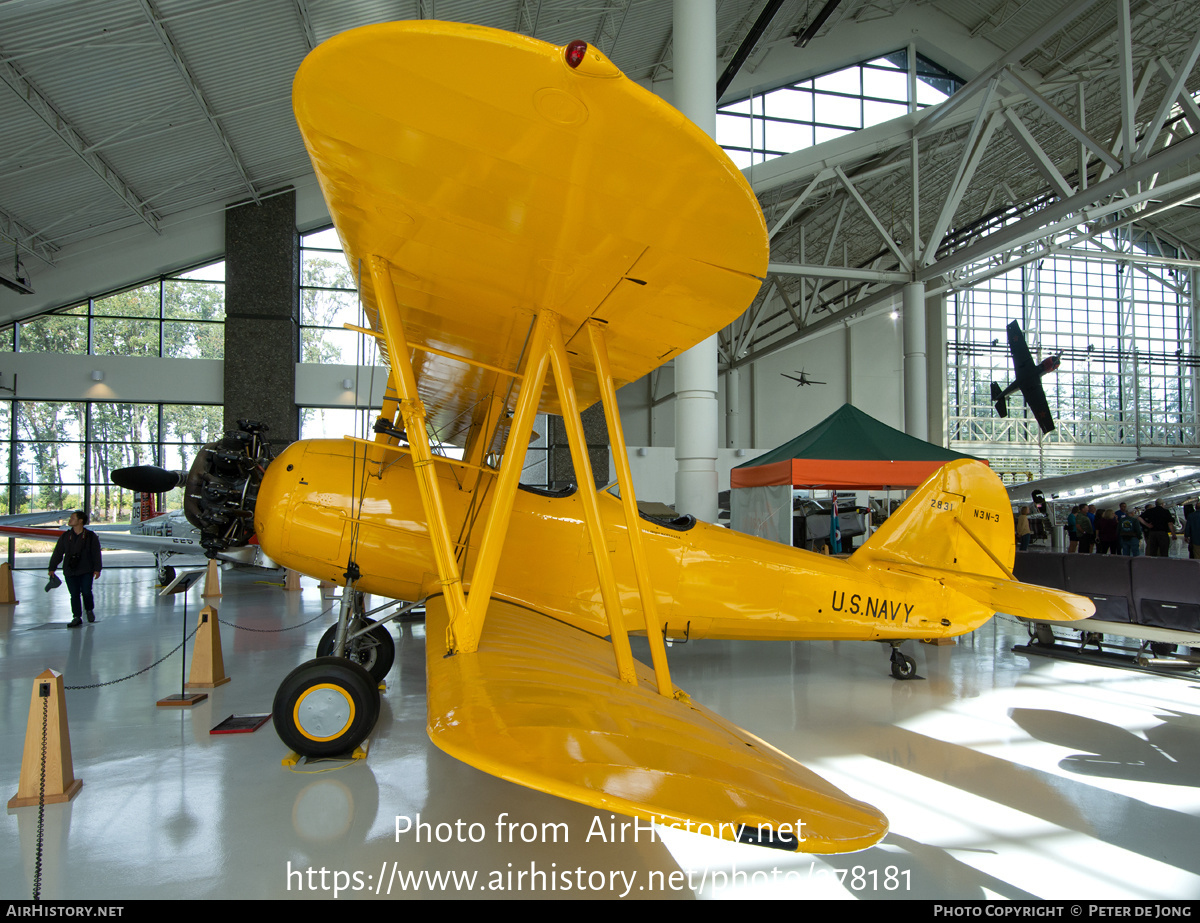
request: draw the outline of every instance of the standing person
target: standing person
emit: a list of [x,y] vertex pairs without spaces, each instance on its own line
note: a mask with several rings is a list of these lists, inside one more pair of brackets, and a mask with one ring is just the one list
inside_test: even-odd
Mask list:
[[1170,513],[1165,507],[1162,499],[1158,499],[1153,506],[1148,507],[1141,516],[1142,523],[1146,530],[1146,550],[1147,556],[1156,557],[1169,557],[1170,537],[1174,532],[1174,519]]
[[49,565],[49,573],[52,583],[58,565],[65,560],[63,570],[68,589],[71,595],[72,618],[67,627],[79,627],[82,623],[82,615],[85,611],[89,623],[95,621],[92,587],[93,580],[99,577],[102,565],[100,544],[97,535],[84,527],[88,522],[88,515],[80,509],[69,516],[68,528],[58,540]]
[[1200,557],[1200,509],[1195,509],[1185,522],[1184,535],[1185,539],[1189,547],[1189,557],[1194,558]]
[[1081,505],[1076,517],[1076,529],[1079,537],[1077,553],[1086,554],[1091,553],[1094,539],[1094,529],[1091,520],[1087,514],[1087,505]]
[[1138,556],[1140,552],[1140,542],[1142,534],[1142,526],[1139,517],[1133,514],[1127,514],[1124,518],[1119,518],[1118,529],[1120,540],[1120,553],[1125,556]]
[[1097,513],[1096,529],[1097,537],[1097,554],[1119,554],[1119,525],[1114,511],[1110,509],[1104,509]]
[[1023,505],[1016,520],[1016,533],[1020,551],[1028,551],[1033,532],[1029,519],[1029,508]]
[[1067,535],[1069,542],[1067,553],[1074,553],[1078,550],[1079,537],[1077,529],[1077,518],[1079,507],[1073,506],[1067,518]]

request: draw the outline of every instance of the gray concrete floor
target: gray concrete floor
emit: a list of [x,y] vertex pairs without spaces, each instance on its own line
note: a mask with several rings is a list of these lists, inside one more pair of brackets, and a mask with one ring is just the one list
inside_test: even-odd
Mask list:
[[[444,897],[629,897],[1042,898],[1200,898],[1200,682],[1024,657],[1010,651],[1026,637],[1024,626],[999,618],[951,648],[907,643],[923,680],[896,682],[880,644],[844,642],[698,642],[670,648],[673,679],[695,698],[788,753],[853,796],[882,808],[892,823],[884,842],[864,853],[815,859],[673,831],[637,842],[604,842],[612,816],[489,777],[439,752],[425,736],[424,626],[394,626],[398,650],[367,761],[284,769],[285,750],[269,723],[254,734],[212,737],[209,729],[230,714],[268,712],[281,677],[307,658],[334,616],[310,580],[298,595],[259,583],[261,573],[227,573],[219,611],[228,683],[191,710],[158,708],[155,700],[180,689],[180,656],[121,684],[66,693],[74,769],[84,788],[71,803],[46,808],[43,861],[43,898],[368,898],[382,875],[400,898],[404,873],[475,875],[473,886],[423,879],[415,894]],[[182,602],[156,599],[152,570],[110,568],[96,584],[98,624],[69,631],[66,588],[46,595],[41,573],[17,573],[18,606],[0,606],[0,776],[5,800],[15,795],[33,680],[46,666],[62,671],[69,686],[106,682],[142,669],[180,643]],[[0,831],[0,898],[26,898],[32,894],[37,807],[10,810]],[[564,824],[568,842],[543,842],[542,824]],[[419,814],[426,842],[396,828]],[[497,820],[520,825],[501,841]],[[187,613],[192,621],[201,603],[193,590]]]

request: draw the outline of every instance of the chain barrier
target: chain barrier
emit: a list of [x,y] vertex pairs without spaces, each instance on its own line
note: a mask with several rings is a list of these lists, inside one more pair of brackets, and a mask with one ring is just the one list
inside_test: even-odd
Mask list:
[[118,683],[140,675],[152,669],[170,657],[184,646],[190,640],[195,636],[200,626],[196,626],[190,634],[173,649],[165,655],[145,668],[120,678],[106,682],[76,686],[64,686],[64,689],[75,691],[100,688]]
[[32,899],[37,902],[40,898],[44,824],[44,814],[45,802],[44,798],[47,750],[47,735],[49,694],[43,696],[42,735],[41,760],[39,795],[39,808],[37,828],[33,892]]
[[217,616],[217,621],[224,625],[234,629],[258,633],[280,633],[297,629],[309,625],[330,613],[333,609],[335,605],[331,605],[313,618],[305,622],[295,625],[277,629],[252,628],[247,626],[242,626],[228,621]]

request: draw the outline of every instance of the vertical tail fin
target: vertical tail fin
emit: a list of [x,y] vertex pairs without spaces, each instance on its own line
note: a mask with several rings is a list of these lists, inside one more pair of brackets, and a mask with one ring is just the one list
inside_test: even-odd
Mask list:
[[1015,556],[1015,532],[1010,500],[999,478],[982,462],[963,459],[949,462],[923,483],[910,497],[855,554],[854,560],[905,563],[1009,580]]
[[135,494],[136,498],[132,508],[131,523],[131,529],[141,523],[153,518],[157,514],[154,507],[155,501],[154,494],[144,491],[140,491]]
[[951,461],[923,483],[850,560],[854,564],[919,568],[925,575],[939,579],[948,593],[956,594],[958,614],[956,633],[972,630],[996,612],[1053,621],[1074,621],[1090,617],[1096,611],[1090,599],[1055,590],[1021,584],[1011,575],[1015,554],[1015,529],[1009,498],[1000,480],[985,464],[971,460]]

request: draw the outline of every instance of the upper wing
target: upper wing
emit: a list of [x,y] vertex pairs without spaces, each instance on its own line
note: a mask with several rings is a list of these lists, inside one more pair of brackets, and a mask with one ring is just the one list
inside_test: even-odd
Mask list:
[[1021,375],[1034,369],[1034,364],[1023,332],[1018,321],[1012,321],[1007,327],[1007,336],[1010,352],[1013,360],[1016,377],[1020,379]]
[[[419,349],[426,346],[507,370],[518,370],[535,310],[551,309],[560,315],[571,352],[570,338],[590,317],[605,320],[614,379],[618,385],[640,377],[734,320],[753,297],[766,270],[768,247],[763,217],[748,183],[714,143],[680,113],[626,78],[594,48],[574,70],[565,63],[562,48],[529,38],[473,25],[426,21],[375,25],[344,33],[319,46],[304,60],[293,85],[297,121],[374,327],[376,295],[365,261],[372,255],[386,258],[413,356],[419,389],[432,429],[446,442],[459,442],[496,391],[507,393],[509,378]],[[573,356],[580,402],[585,407],[600,397],[586,358]]]
[[[651,670],[639,665],[639,684],[632,685],[617,679],[610,644],[577,628],[512,604],[492,599],[478,653],[444,658],[438,644],[427,643],[428,731],[435,744],[453,756],[501,778],[599,808],[742,842],[756,842],[800,852],[837,853],[867,848],[887,832],[887,819],[875,808],[852,799],[781,752],[678,693],[676,697],[658,695]],[[426,638],[440,638],[448,622],[443,598],[435,597],[427,605]]]

